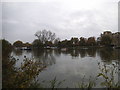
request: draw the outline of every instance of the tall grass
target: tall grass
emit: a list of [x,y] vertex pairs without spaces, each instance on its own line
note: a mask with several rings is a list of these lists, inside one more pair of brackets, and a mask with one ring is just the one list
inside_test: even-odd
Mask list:
[[98,73],[97,77],[100,78],[98,77],[102,77],[104,81],[102,83],[101,81],[101,86],[103,86],[103,87],[111,89],[112,88],[120,88],[120,83],[118,79],[118,81],[114,80],[116,79],[114,78],[118,76],[115,76],[119,74],[119,70],[118,66],[119,68],[119,63],[115,63],[111,65],[108,65],[108,66],[104,64],[98,63],[99,68],[100,72],[101,73]]

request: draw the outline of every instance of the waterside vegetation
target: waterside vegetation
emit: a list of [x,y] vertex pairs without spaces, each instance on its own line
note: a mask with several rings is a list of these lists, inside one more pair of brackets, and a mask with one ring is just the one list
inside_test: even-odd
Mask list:
[[93,36],[88,38],[82,37],[73,37],[69,40],[65,39],[66,40],[60,40],[60,38],[57,38],[55,33],[53,33],[50,31],[44,30],[42,30],[37,32],[36,31],[35,36],[38,38],[36,39],[31,43],[28,42],[24,43],[21,41],[20,40],[16,41],[13,43],[13,47],[26,50],[34,48],[35,48],[39,49],[37,48],[44,49],[42,48],[46,49],[45,48],[49,49],[58,48],[71,48],[86,47],[107,47],[120,48],[120,32],[113,33],[109,31],[106,31],[102,33],[101,34],[100,36],[96,38]]

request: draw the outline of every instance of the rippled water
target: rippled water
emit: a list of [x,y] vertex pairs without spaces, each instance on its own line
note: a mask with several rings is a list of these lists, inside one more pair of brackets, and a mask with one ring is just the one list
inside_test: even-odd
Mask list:
[[[55,76],[58,79],[56,80],[62,81],[60,80],[65,80],[64,84],[61,85],[61,87],[70,87],[72,88],[76,86],[79,81],[80,83],[82,79],[85,75],[85,77],[84,81],[87,82],[91,77],[91,80],[94,80],[97,75],[100,71],[98,67],[98,64],[99,62],[105,64],[109,66],[113,64],[114,63],[118,63],[118,62],[120,58],[119,56],[120,50],[116,49],[106,48],[96,49],[98,48],[92,48],[88,49],[83,48],[79,49],[75,49],[59,50],[58,49],[54,50],[49,50],[51,49],[45,50],[34,50],[28,51],[16,50],[12,51],[11,55],[20,60],[16,63],[16,67],[19,67],[23,61],[22,61],[25,55],[28,59],[29,58],[32,60],[37,60],[41,62],[42,63],[47,66],[39,75],[37,79],[38,79],[41,84],[43,80],[44,81],[46,81],[42,84],[45,84],[47,86],[49,85],[47,81],[53,80]],[[98,84],[102,81],[102,79],[97,79],[99,80],[94,81]],[[117,82],[118,77],[117,73],[115,76]],[[101,86],[97,85],[96,87],[100,87]]]

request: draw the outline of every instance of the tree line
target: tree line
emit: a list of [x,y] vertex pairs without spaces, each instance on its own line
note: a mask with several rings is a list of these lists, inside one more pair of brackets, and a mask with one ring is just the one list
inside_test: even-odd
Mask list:
[[[72,47],[87,46],[113,46],[117,45],[120,40],[120,32],[113,33],[109,31],[102,32],[104,33],[100,35],[101,36],[97,38],[93,37],[86,38],[82,37],[78,38],[79,37],[73,37],[69,40],[66,39],[61,41],[60,38],[57,38],[55,33],[51,32],[52,31],[43,30],[41,31],[37,31],[34,35],[38,38],[36,39],[31,43],[28,42],[24,43],[23,42],[19,40],[14,42],[13,45],[13,46],[18,48],[21,47],[36,48],[41,48],[56,47],[60,48],[65,47]],[[116,38],[117,40],[115,43]]]

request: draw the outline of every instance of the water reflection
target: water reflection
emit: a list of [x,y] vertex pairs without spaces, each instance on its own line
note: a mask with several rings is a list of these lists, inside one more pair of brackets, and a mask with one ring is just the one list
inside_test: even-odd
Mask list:
[[95,48],[91,48],[86,50],[87,54],[91,57],[96,57],[96,55],[97,49]]
[[62,53],[61,50],[57,49],[59,50],[54,50],[54,53],[56,57],[59,57],[61,54]]
[[14,49],[13,52],[16,56],[21,56],[23,52],[24,51],[20,50]]
[[119,56],[120,50],[116,49],[109,48],[105,48],[103,49],[99,49],[98,52],[99,56],[100,56],[102,61],[105,62],[111,62],[113,60],[119,60],[120,58]]
[[[86,49],[67,49],[64,51],[63,51],[59,49],[52,50],[50,49],[44,50],[40,49],[42,50],[37,50],[35,49],[31,51],[14,50],[13,51],[13,52],[15,56],[19,56],[26,55],[27,57],[27,54],[31,54],[30,58],[34,58],[36,60],[41,62],[45,65],[48,66],[46,65],[51,65],[56,63],[56,58],[60,57],[62,55],[60,54],[69,55],[73,58],[71,59],[73,59],[77,57],[80,58],[91,57],[95,58],[96,57],[100,57],[101,61],[104,62],[111,62],[113,60],[118,60],[120,59],[119,52],[120,54],[120,50],[119,49],[105,48],[99,48],[101,49],[95,48],[90,48]],[[24,55],[23,53],[24,51]]]
[[86,50],[84,49],[80,49],[79,51],[81,59],[82,57],[83,59],[86,55],[87,56]]
[[49,50],[51,49],[47,50],[34,50],[32,51],[33,59],[34,57],[36,61],[37,60],[41,62],[42,63],[47,66],[47,65],[51,65],[56,63],[56,60],[53,54],[53,50]]
[[91,57],[95,57],[97,52],[97,49],[95,48],[90,48],[88,49],[68,49],[65,51],[60,51],[64,54],[69,54],[73,57],[79,57],[79,55],[82,59],[83,58],[87,56]]
[[[37,61],[42,63],[43,65],[47,66],[45,71],[41,72],[38,78],[42,83],[42,80],[46,80],[47,81],[52,78],[54,77],[52,76],[57,76],[58,78],[58,80],[62,80],[66,79],[67,84],[66,82],[65,86],[68,85],[66,86],[75,87],[71,84],[78,82],[83,76],[83,74],[87,75],[86,78],[86,82],[88,78],[89,80],[89,76],[95,76],[99,73],[98,70],[98,64],[97,66],[98,61],[96,60],[99,60],[99,62],[102,62],[106,64],[112,65],[113,62],[119,60],[120,57],[119,56],[120,50],[116,49],[108,48],[81,48],[77,49],[63,49],[65,50],[57,49],[53,50],[49,49],[41,50],[43,49],[37,50],[36,49],[29,51],[13,51],[13,53],[18,53],[12,55],[17,56],[19,55],[24,57],[24,54],[27,57],[31,58]],[[98,82],[100,82],[99,80]]]
[[[77,57],[83,58],[88,57],[94,57],[92,58],[96,57],[100,57],[100,59],[104,62],[111,62],[113,60],[119,60],[120,59],[119,52],[120,54],[120,50],[119,49],[107,48],[98,48],[100,49],[96,48],[90,48],[86,49],[68,49],[65,51],[58,50],[54,50],[55,54],[55,56],[59,56],[62,54],[60,53],[67,55],[68,55],[68,54],[72,56],[72,58]],[[44,53],[46,53],[45,51]]]

